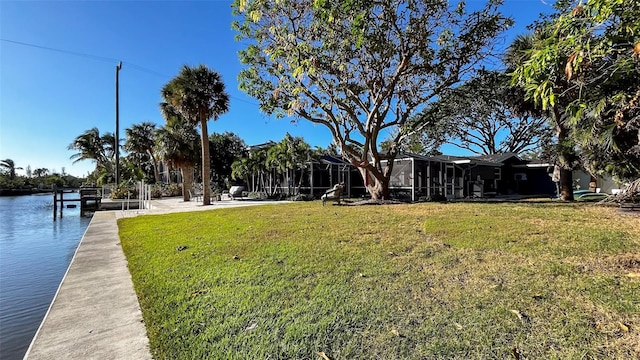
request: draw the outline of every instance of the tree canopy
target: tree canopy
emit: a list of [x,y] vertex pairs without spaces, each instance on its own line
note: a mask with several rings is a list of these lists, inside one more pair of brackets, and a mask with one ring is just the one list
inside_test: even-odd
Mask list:
[[141,170],[147,172],[149,165],[152,167],[151,172],[156,183],[160,183],[160,177],[158,171],[158,163],[156,157],[156,124],[146,121],[139,124],[135,124],[125,130],[126,132],[126,140],[123,148],[128,151],[134,162]]
[[108,132],[101,135],[99,129],[95,127],[86,131],[82,134],[76,137],[68,147],[69,150],[74,150],[79,151],[70,157],[75,163],[84,160],[92,160],[96,165],[94,173],[101,183],[106,183],[110,178],[114,177],[115,155],[115,137],[112,133]]
[[[365,1],[309,0],[295,1],[235,0],[233,7],[238,20],[234,24],[239,39],[250,44],[239,54],[244,67],[239,76],[240,88],[259,101],[261,110],[279,117],[289,116],[324,125],[329,129],[343,157],[358,167],[368,189],[374,199],[388,196],[388,186],[397,147],[405,138],[421,128],[422,124],[410,120],[419,109],[478,68],[479,64],[492,52],[495,37],[512,22],[498,12],[499,1],[490,1],[480,10],[468,11],[463,1],[452,7],[448,1],[438,0],[419,1],[393,0]],[[395,136],[390,141],[389,151],[382,153],[378,148],[384,136],[396,128]]]
[[594,174],[608,173],[622,180],[640,178],[640,74],[640,2],[621,0],[589,0],[570,7],[571,2],[564,2],[553,17],[537,26],[536,46],[529,52],[527,61],[515,69],[513,80],[523,85],[529,97],[543,108],[560,107],[566,114],[566,122],[572,132],[572,137],[578,146],[585,165]]
[[203,64],[193,68],[185,65],[177,76],[171,80],[162,88],[161,93],[166,105],[174,108],[188,122],[194,125],[199,125],[201,129],[202,165],[203,199],[203,205],[210,205],[211,198],[209,137],[207,123],[210,119],[217,120],[219,116],[227,112],[229,107],[229,97],[226,91],[220,75]]
[[233,162],[241,158],[245,154],[247,147],[246,143],[237,134],[230,132],[223,133],[214,133],[209,136],[210,148],[214,156],[211,156],[211,161],[212,181],[217,187],[222,188],[228,186],[228,182],[232,177],[232,166]]
[[431,103],[420,115],[431,118],[433,122],[442,122],[451,144],[478,154],[513,153],[521,153],[536,147],[541,143],[547,141],[552,135],[545,116],[532,115],[530,111],[522,111],[519,88],[510,85],[510,76],[499,71],[482,71],[475,77],[466,81],[462,85],[448,91],[435,102]]

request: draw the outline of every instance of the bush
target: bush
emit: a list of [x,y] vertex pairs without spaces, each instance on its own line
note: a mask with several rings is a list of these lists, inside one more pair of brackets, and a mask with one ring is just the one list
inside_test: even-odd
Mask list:
[[182,185],[173,183],[171,184],[163,184],[162,187],[162,196],[165,197],[172,197],[181,196],[182,194]]
[[[246,196],[247,198],[259,200],[264,200],[268,198],[266,193],[262,192],[248,192]],[[244,197],[244,192],[243,195]]]
[[138,196],[138,190],[136,187],[130,188],[128,184],[122,184],[112,190],[111,195],[111,199],[125,199],[127,198],[132,199],[136,199]]
[[155,184],[151,186],[151,197],[154,198],[162,198],[163,196],[163,188],[162,184]]

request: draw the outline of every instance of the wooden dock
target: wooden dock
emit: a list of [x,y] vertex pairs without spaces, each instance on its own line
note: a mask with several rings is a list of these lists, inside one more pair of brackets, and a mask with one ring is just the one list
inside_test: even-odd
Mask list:
[[[81,188],[78,192],[79,197],[75,198],[64,198],[65,191],[61,189],[54,189],[53,196],[54,196],[53,207],[53,219],[55,222],[58,212],[58,204],[60,209],[59,214],[61,219],[63,216],[63,210],[66,203],[80,202],[80,216],[84,216],[87,211],[96,211],[100,209],[101,201],[102,198],[99,194],[99,188]],[[75,207],[75,204],[68,204],[67,207]]]

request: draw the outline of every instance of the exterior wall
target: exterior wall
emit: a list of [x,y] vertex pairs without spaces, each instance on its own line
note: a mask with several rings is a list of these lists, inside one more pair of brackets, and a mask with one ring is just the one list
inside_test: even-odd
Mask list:
[[589,185],[592,179],[591,175],[587,172],[582,170],[574,170],[573,172],[574,188],[582,190],[591,190],[595,192],[599,188],[601,193],[611,194],[613,189],[620,189],[621,185],[617,184],[612,178],[608,177],[601,177],[599,176],[595,177],[595,189]]

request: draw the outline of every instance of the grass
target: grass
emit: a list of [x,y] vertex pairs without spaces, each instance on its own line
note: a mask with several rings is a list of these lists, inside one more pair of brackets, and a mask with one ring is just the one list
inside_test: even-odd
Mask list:
[[640,217],[618,216],[614,209],[582,204],[531,203],[509,204],[429,204],[351,207],[326,206],[315,202],[139,217],[119,220],[120,234],[144,317],[155,359],[320,359],[319,351],[331,359],[529,358],[568,359],[580,358],[627,359],[640,356]]

